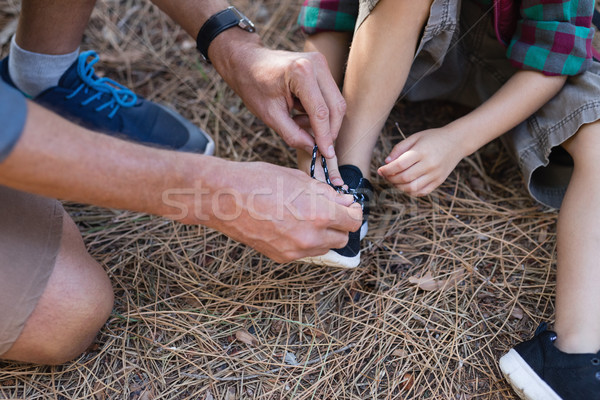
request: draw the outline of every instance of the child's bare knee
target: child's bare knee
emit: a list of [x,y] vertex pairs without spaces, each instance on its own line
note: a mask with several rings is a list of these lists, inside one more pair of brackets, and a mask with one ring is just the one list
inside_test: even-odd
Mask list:
[[581,163],[592,162],[597,163],[598,158],[600,155],[600,121],[583,125],[574,135],[563,144],[563,146],[571,155],[576,165]]

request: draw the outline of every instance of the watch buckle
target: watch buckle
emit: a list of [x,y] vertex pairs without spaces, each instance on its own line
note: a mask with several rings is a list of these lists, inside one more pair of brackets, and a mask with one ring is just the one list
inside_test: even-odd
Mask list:
[[256,31],[255,26],[252,22],[251,20],[250,20],[234,6],[227,7],[234,12],[238,17],[239,18],[238,25],[240,28],[248,32],[252,33]]

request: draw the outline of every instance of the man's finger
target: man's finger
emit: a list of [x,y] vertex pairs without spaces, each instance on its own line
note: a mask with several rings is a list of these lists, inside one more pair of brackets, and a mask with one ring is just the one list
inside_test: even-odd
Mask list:
[[335,156],[327,160],[327,168],[330,180],[334,186],[340,186],[344,185],[344,182],[339,171],[337,157],[334,155]]
[[301,59],[296,62],[295,68],[291,76],[290,89],[300,102],[308,114],[315,137],[315,140],[322,154],[327,158],[333,157],[335,153],[333,146],[333,138],[331,134],[330,123],[330,111],[321,91],[316,75],[313,62],[307,59]]
[[[342,231],[335,229],[328,229],[328,239],[329,247],[327,251],[331,249],[337,249],[345,247],[347,245],[349,238],[348,232]],[[325,252],[321,254],[325,254]]]
[[311,153],[315,143],[312,135],[305,130],[286,112],[280,112],[273,115],[272,125],[271,126],[282,138],[290,147],[303,150],[307,152]]
[[362,211],[362,207],[358,203],[354,203],[349,207],[338,205],[335,210],[335,218],[331,220],[329,227],[343,232],[354,232],[359,229],[362,223],[363,215]]
[[346,103],[337,85],[330,72],[326,61],[318,59],[316,61],[317,75],[318,83],[329,111],[329,130],[332,140],[335,141],[339,132],[346,110]]
[[345,194],[336,192],[332,187],[323,182],[318,182],[317,180],[316,184],[319,185],[319,192],[323,194],[327,199],[347,208],[354,203],[354,197],[350,194]]

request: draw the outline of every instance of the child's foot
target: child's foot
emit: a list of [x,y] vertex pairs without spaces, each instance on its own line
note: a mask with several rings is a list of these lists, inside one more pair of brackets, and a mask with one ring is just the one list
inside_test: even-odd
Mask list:
[[553,343],[556,339],[556,333],[546,330],[546,324],[540,324],[533,339],[519,344],[500,359],[500,367],[504,375],[516,392],[522,399],[533,400],[600,400],[600,352],[593,354],[570,354],[564,353],[557,349]]
[[369,203],[373,196],[373,188],[369,181],[363,177],[360,169],[352,165],[344,165],[339,167],[339,171],[344,182],[348,187],[348,192],[354,195],[356,202],[360,203],[363,209],[363,222],[360,229],[349,234],[349,240],[346,246],[340,249],[333,249],[324,255],[304,258],[299,261],[325,266],[347,268],[354,268],[358,266],[360,262],[360,242],[366,236],[368,229],[368,224],[367,219],[369,212]]
[[[143,99],[127,88],[107,78],[100,78],[95,75],[93,66],[99,59],[95,52],[89,51],[79,55],[78,59],[61,77],[58,85],[45,90],[33,98],[35,102],[74,122],[92,130],[138,142],[181,151],[185,151],[211,155],[214,151],[214,143],[210,136],[176,112],[162,105]],[[11,85],[15,86],[10,76],[8,66],[8,57],[0,62],[0,78]]]

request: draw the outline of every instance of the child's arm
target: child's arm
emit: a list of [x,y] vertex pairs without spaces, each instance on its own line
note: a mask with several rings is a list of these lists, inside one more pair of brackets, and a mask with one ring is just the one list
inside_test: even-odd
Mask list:
[[471,154],[484,145],[513,128],[526,119],[558,93],[566,81],[566,76],[548,76],[536,71],[521,70],[506,82],[502,88],[483,104],[468,114],[443,127],[419,132],[396,145],[386,160],[386,165],[379,168],[378,173],[398,188],[411,195],[422,196],[430,193],[445,180],[461,159]]

